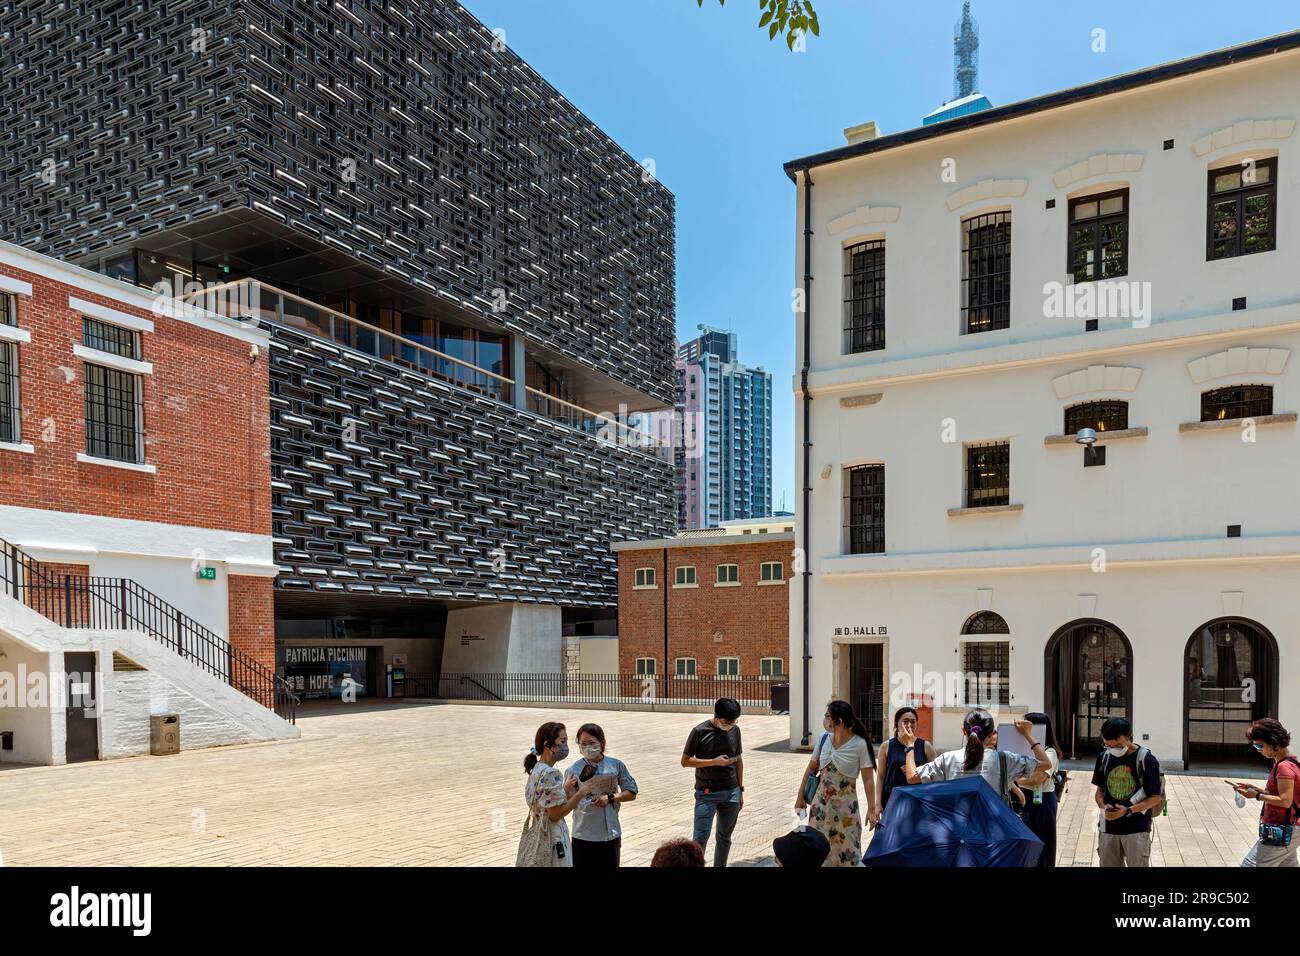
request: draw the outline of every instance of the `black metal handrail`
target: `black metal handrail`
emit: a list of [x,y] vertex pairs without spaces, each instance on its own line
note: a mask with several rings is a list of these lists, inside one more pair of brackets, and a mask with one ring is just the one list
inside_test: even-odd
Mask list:
[[0,585],[6,594],[48,619],[67,628],[140,630],[199,669],[213,675],[294,724],[299,699],[281,677],[132,579],[51,573],[41,563],[12,544],[0,538]]
[[786,675],[758,676],[718,676],[714,675],[657,677],[653,675],[569,673],[476,673],[406,674],[400,697],[424,696],[448,700],[527,701],[601,704],[642,703],[710,705],[719,698],[730,697],[750,706],[771,704],[773,686],[789,681]]

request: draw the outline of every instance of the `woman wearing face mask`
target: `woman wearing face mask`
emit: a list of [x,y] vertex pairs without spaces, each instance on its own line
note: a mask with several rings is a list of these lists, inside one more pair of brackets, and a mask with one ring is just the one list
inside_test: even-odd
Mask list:
[[875,756],[867,728],[854,713],[849,703],[837,700],[829,703],[823,721],[824,732],[801,781],[795,804],[796,811],[808,807],[808,824],[826,837],[831,846],[823,866],[857,866],[861,864],[862,821],[859,811],[856,783],[860,774],[864,785],[868,806],[867,818],[869,826],[874,829],[879,820],[875,784]]
[[1259,838],[1242,862],[1242,867],[1296,867],[1298,842],[1292,839],[1300,793],[1300,764],[1288,748],[1292,738],[1286,728],[1275,719],[1263,718],[1253,722],[1245,734],[1255,751],[1273,764],[1264,790],[1250,783],[1230,783],[1241,797],[1262,803]]
[[534,746],[524,759],[524,770],[529,774],[525,795],[529,813],[521,839],[516,866],[539,866],[572,867],[573,859],[569,830],[564,818],[575,809],[591,790],[591,783],[578,784],[575,779],[571,792],[566,787],[561,771],[554,765],[568,756],[567,732],[563,723],[550,722],[542,724],[536,733]]
[[638,792],[637,784],[622,761],[605,754],[606,739],[601,726],[588,722],[579,728],[575,739],[582,757],[567,769],[565,777],[566,790],[586,782],[597,776],[616,776],[616,791],[611,794],[594,794],[584,797],[575,811],[572,833],[573,863],[574,867],[619,867],[621,850],[620,804],[634,801]]

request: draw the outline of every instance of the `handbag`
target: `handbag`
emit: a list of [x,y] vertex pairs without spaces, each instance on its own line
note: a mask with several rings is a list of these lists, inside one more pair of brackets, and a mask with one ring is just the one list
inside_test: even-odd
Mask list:
[[[803,784],[803,795],[805,803],[812,803],[816,795],[820,779],[820,770],[815,770],[808,773]],[[820,739],[814,758],[816,763],[820,766],[820,753],[829,734],[824,732]]]
[[516,867],[554,867],[558,865],[555,851],[556,841],[553,835],[553,826],[548,813],[539,809],[537,805],[538,794],[536,788],[529,808],[529,813],[524,825],[517,852]]

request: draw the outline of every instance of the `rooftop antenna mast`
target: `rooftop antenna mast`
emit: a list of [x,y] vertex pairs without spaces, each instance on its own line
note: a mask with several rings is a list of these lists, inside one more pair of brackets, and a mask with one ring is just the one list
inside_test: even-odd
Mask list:
[[979,66],[979,37],[978,26],[970,11],[970,0],[964,0],[963,13],[954,30],[954,79],[953,100],[962,99],[976,92],[979,86],[978,70]]

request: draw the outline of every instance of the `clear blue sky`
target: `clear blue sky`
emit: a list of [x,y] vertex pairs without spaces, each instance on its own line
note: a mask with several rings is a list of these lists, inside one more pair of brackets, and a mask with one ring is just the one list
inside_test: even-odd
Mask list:
[[[792,54],[757,29],[757,0],[706,0],[702,9],[692,0],[462,0],[490,29],[504,28],[506,43],[638,160],[654,159],[658,177],[677,197],[677,324],[679,338],[690,338],[701,322],[737,331],[741,360],[774,373],[774,506],[793,509],[796,488],[793,425],[794,326],[789,304],[794,278],[794,188],[780,168],[785,161],[843,144],[842,128],[874,119],[885,133],[909,129],[951,95],[952,31],[962,9],[959,0],[816,0],[822,36],[809,40],[807,53]],[[972,10],[981,31],[981,90],[997,105],[1297,28],[1300,23],[1300,3],[1290,0],[1242,4],[1188,0],[1096,0],[1086,7],[1049,0],[974,0]],[[1093,29],[1106,30],[1106,53],[1092,52]]]

